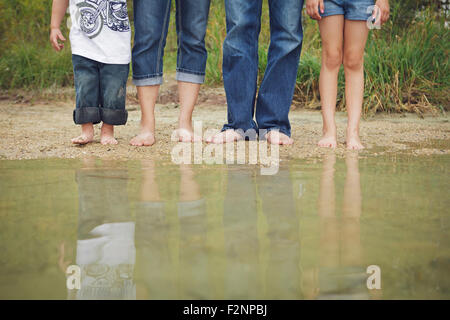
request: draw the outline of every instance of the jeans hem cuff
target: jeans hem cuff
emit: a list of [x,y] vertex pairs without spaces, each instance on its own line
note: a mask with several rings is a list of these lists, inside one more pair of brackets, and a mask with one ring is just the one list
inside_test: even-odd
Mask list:
[[128,114],[127,110],[123,109],[117,109],[101,108],[100,111],[102,122],[111,125],[125,125],[127,121],[128,115]]
[[139,79],[135,79],[134,77],[132,81],[135,86],[150,86],[159,85],[163,84],[163,77],[161,76],[158,76],[154,77]]
[[179,81],[192,83],[199,84],[203,84],[205,80],[205,75],[201,75],[183,72],[181,71],[177,71],[176,76],[176,80]]
[[73,112],[73,117],[74,123],[79,125],[84,124],[90,123],[97,124],[101,122],[100,108],[96,107],[79,107],[81,108],[76,108]]

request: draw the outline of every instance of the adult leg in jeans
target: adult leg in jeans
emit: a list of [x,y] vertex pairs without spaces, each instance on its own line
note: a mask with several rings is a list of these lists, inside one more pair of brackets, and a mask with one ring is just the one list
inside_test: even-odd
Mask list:
[[[273,0],[269,0],[271,40],[268,55],[268,62],[264,77],[260,87],[256,108],[256,119],[260,130],[268,130],[267,138],[269,142],[280,144],[292,144],[293,140],[290,139],[291,131],[288,115],[290,110],[295,86],[303,36],[301,18],[301,13],[303,6],[303,0],[287,0],[281,1]],[[275,134],[277,130],[280,134]]]
[[139,134],[129,142],[135,146],[150,146],[154,144],[155,140],[155,123],[154,110],[159,90],[159,86],[162,84],[163,66],[163,56],[169,22],[171,1],[143,0],[134,0],[134,12],[135,38],[133,50],[133,82],[137,86],[138,96],[141,108],[141,130]]
[[261,25],[261,21],[262,0],[226,0],[225,3],[227,27],[227,34],[223,48],[223,75],[228,107],[228,123],[224,125],[222,132],[208,139],[208,142],[219,143],[230,142],[241,139],[243,137],[234,130],[240,129],[244,131],[251,129],[257,130],[257,126],[253,119],[256,93],[257,89],[258,65],[258,39]]
[[204,82],[207,57],[207,51],[205,47],[205,40],[210,4],[210,0],[176,0],[176,19],[178,42],[177,75],[180,106],[180,111],[178,125],[179,126],[178,133],[179,140],[185,142],[193,142],[202,138],[194,136],[192,125],[192,116],[194,108],[198,98],[200,87]]

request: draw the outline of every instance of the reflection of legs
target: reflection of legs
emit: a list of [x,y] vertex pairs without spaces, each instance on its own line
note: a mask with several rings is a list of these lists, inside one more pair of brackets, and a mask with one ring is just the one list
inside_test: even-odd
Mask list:
[[180,170],[181,177],[180,182],[180,201],[178,205],[178,215],[180,223],[180,276],[182,296],[191,299],[205,299],[209,297],[208,282],[206,247],[206,216],[204,199],[201,199],[200,189],[198,184],[195,179],[195,174],[191,166],[181,165]]
[[334,179],[336,158],[335,154],[330,154],[324,158],[319,195],[318,212],[320,219],[320,233],[319,256],[320,262],[319,274],[320,298],[324,298],[328,294],[332,293],[338,290],[339,280],[336,273],[339,265],[339,236],[338,223],[335,210],[335,190]]
[[343,214],[341,227],[342,255],[341,257],[343,266],[351,266],[360,265],[362,257],[361,253],[360,232],[360,226],[361,204],[362,203],[361,192],[360,177],[358,165],[358,154],[347,154],[346,158],[347,174],[344,189],[343,210]]
[[271,176],[262,176],[258,177],[258,188],[259,194],[262,200],[262,208],[264,213],[267,218],[269,228],[268,232],[268,236],[270,240],[270,258],[266,277],[267,281],[267,294],[266,298],[273,299],[297,299],[300,297],[299,256],[299,232],[298,221],[295,210],[292,186],[289,170],[281,170],[277,175]]
[[168,232],[169,226],[164,213],[164,205],[161,201],[156,178],[156,173],[153,161],[142,161],[142,169],[141,202],[136,204],[136,218],[137,222],[136,229],[137,255],[137,294],[139,299],[172,299],[176,297],[172,264],[170,260],[168,246]]
[[343,45],[344,15],[335,15],[323,18],[319,23],[320,31],[322,42],[322,64],[319,83],[323,122],[323,138],[318,142],[318,146],[335,148],[337,144],[337,132],[335,120],[335,114],[338,80],[338,75],[341,64],[342,66]]
[[347,149],[362,149],[363,147],[360,141],[359,134],[359,125],[361,116],[364,92],[364,70],[363,63],[364,51],[368,33],[368,29],[365,21],[354,21],[346,20],[344,31],[344,57],[343,59],[345,75],[345,93],[348,116],[347,135]]
[[254,182],[254,173],[251,171],[237,171],[234,169],[229,169],[228,176],[227,191],[224,206],[224,218],[225,242],[227,261],[225,299],[247,299],[250,297],[257,299],[261,293],[261,289],[259,285],[259,271],[257,225],[256,196]]
[[335,208],[335,193],[334,178],[336,157],[335,154],[330,154],[324,158],[321,180],[320,181],[320,186],[318,208],[318,214],[320,218],[320,226],[321,230],[320,241],[320,265],[326,267],[335,267],[338,265],[339,257],[339,238]]
[[367,276],[362,265],[362,251],[360,239],[360,222],[362,199],[361,194],[360,175],[358,165],[358,154],[347,153],[346,158],[346,163],[347,171],[344,189],[343,212],[341,223],[341,254],[342,276],[343,284],[345,289],[353,295],[350,297],[362,299],[367,298],[365,283]]

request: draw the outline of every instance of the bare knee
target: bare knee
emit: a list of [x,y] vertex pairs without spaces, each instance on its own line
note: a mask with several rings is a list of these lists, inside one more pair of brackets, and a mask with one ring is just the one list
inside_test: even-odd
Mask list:
[[328,49],[323,52],[323,63],[326,68],[332,70],[339,69],[342,64],[342,51],[339,49]]
[[343,63],[346,70],[355,71],[360,71],[363,67],[363,61],[364,63],[363,55],[359,53],[351,52],[345,53],[345,54]]

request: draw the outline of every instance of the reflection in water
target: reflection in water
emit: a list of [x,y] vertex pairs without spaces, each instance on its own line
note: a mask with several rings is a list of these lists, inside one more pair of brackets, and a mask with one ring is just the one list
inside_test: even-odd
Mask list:
[[320,218],[320,233],[318,283],[317,299],[369,299],[368,290],[366,286],[367,275],[365,269],[362,265],[362,253],[360,237],[360,221],[362,200],[361,193],[360,177],[358,165],[358,154],[348,153],[345,160],[347,170],[344,188],[342,215],[338,217],[336,213],[335,182],[334,178],[336,158],[335,154],[330,154],[324,158],[318,202],[318,214]]
[[208,264],[205,245],[206,237],[206,220],[205,201],[201,196],[199,186],[196,182],[193,169],[185,164],[179,167],[180,175],[180,188],[177,206],[177,217],[179,224],[179,241],[180,245],[179,252],[180,274],[177,279],[175,263],[170,255],[169,244],[169,230],[170,226],[164,204],[161,199],[156,176],[156,171],[154,163],[150,161],[142,161],[142,171],[141,198],[137,206],[137,232],[136,236],[138,249],[139,275],[139,299],[176,299],[178,294],[177,289],[181,291],[181,296],[188,296],[194,299],[208,299],[208,278],[207,268]]
[[133,281],[133,275],[135,260],[134,233],[135,227],[130,215],[126,190],[128,177],[126,170],[108,168],[107,163],[101,168],[95,167],[95,160],[85,160],[83,168],[77,171],[76,178],[79,189],[79,219],[76,263],[81,269],[81,289],[69,293],[69,297],[79,299],[135,299],[135,287]]
[[[305,161],[287,161],[275,176],[261,176],[257,168],[250,166],[175,166],[171,163],[146,161],[109,162],[97,160],[73,161],[0,161],[0,237],[0,298],[87,299],[302,299],[358,299],[377,298],[398,299],[449,298],[450,278],[448,273],[450,252],[449,223],[449,157],[414,158],[386,157],[360,159],[350,152],[344,160],[329,155],[323,162]],[[81,290],[66,291],[66,267],[75,264],[82,266]],[[382,269],[382,290],[368,290],[366,268],[374,263]]]
[[[227,259],[226,278],[227,285],[225,298],[234,299],[263,298],[292,299],[299,298],[299,241],[298,224],[293,197],[292,184],[288,170],[280,170],[276,176],[259,176],[259,170],[240,170],[231,167],[228,171],[228,178],[224,209],[224,224]],[[260,245],[258,235],[258,208],[259,202],[268,226],[267,236],[269,241],[267,270],[262,270],[263,265],[260,255]],[[260,281],[262,273],[265,280],[265,292]]]

